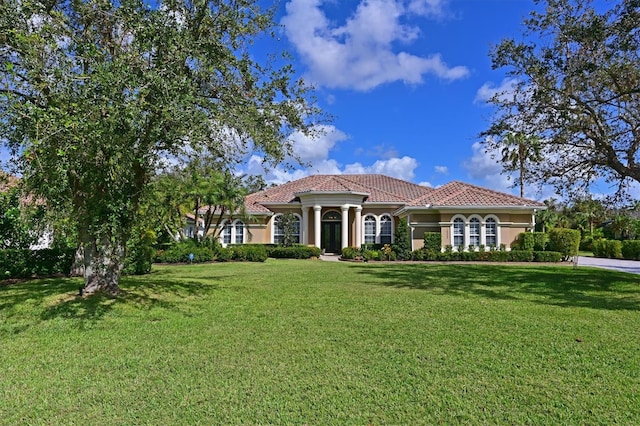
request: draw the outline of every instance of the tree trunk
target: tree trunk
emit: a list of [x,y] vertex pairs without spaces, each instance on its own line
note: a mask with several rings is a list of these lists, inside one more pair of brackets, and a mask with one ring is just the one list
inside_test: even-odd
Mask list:
[[71,268],[70,273],[71,276],[84,276],[84,270],[85,272],[84,263],[84,251],[82,245],[77,248]]
[[124,245],[119,242],[114,242],[107,238],[103,238],[98,245],[97,241],[84,242],[84,274],[85,280],[84,293],[91,294],[98,292],[114,295],[121,293],[118,283],[124,265],[125,251]]

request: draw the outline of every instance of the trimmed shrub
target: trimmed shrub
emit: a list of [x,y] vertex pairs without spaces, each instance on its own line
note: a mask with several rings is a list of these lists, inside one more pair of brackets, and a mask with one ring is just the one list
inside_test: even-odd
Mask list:
[[593,252],[595,257],[602,258],[608,258],[619,259],[623,257],[622,250],[622,242],[617,240],[611,240],[601,239],[593,242]]
[[560,252],[544,251],[533,251],[533,262],[559,262],[562,260],[562,256]]
[[313,246],[295,245],[290,247],[276,246],[267,248],[267,253],[269,257],[276,258],[301,259],[308,259],[314,257],[319,257],[322,251],[317,247]]
[[517,240],[517,243],[511,247],[520,250],[524,250],[533,251],[535,244],[535,238],[533,233],[529,232],[519,233]]
[[226,262],[232,260],[234,255],[234,249],[231,247],[221,247],[215,254],[215,260],[221,262]]
[[[517,262],[532,262],[534,259],[533,251],[531,250],[512,250],[509,254],[510,261]],[[530,240],[533,241],[533,239]]]
[[424,250],[430,250],[438,252],[441,251],[441,234],[438,232],[424,232]]
[[549,231],[549,250],[554,251],[561,252],[563,260],[568,260],[569,258],[578,254],[580,239],[580,232],[577,230],[562,228],[555,228]]
[[501,250],[496,250],[498,251],[491,251],[487,252],[487,260],[493,262],[505,262],[510,260],[510,252],[505,251]]
[[12,278],[28,278],[34,276],[45,276],[57,274],[69,274],[76,249],[66,248],[63,249],[43,249],[39,250],[17,249],[0,250],[0,280]]
[[[215,254],[211,248],[204,246],[198,246],[192,241],[183,241],[175,244],[166,250],[161,250],[157,252],[154,261],[161,263],[200,263],[212,261]],[[193,261],[190,258],[190,254],[194,255]]]
[[624,259],[635,260],[640,260],[640,240],[624,240],[622,244],[621,252]]
[[268,258],[267,251],[266,247],[259,245],[235,245],[229,249],[232,251],[232,259],[239,261],[260,262],[264,262]]
[[547,248],[549,241],[549,236],[547,233],[543,232],[533,232],[532,234],[534,239],[534,243],[533,248],[534,251],[545,251]]
[[359,255],[359,251],[357,248],[353,247],[344,247],[341,253],[341,257],[348,260],[355,259],[355,257]]

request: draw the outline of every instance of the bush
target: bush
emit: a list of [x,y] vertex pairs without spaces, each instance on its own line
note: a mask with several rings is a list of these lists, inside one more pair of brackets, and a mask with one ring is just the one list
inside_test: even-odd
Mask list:
[[559,262],[562,260],[562,256],[560,252],[544,251],[533,251],[533,262]]
[[395,232],[394,244],[392,246],[393,252],[396,253],[398,260],[411,260],[411,244],[408,229],[407,219],[403,218],[399,220],[399,222]]
[[274,258],[304,259],[308,259],[314,257],[319,257],[322,251],[317,247],[313,246],[295,245],[289,247],[277,246],[269,247],[267,250],[268,256]]
[[[532,262],[534,259],[533,251],[531,250],[512,250],[509,254],[509,260],[515,262]],[[530,240],[533,241],[533,238]]]
[[618,259],[623,257],[622,250],[622,242],[615,240],[611,240],[601,239],[593,242],[593,252],[595,257],[602,258],[611,258]]
[[510,260],[510,252],[509,252],[502,250],[493,250],[495,251],[491,251],[487,252],[487,260],[491,262],[505,262]]
[[621,252],[624,259],[635,260],[640,260],[640,240],[624,240],[622,244]]
[[[212,261],[216,254],[210,247],[204,246],[200,246],[191,240],[187,241],[181,241],[176,243],[166,250],[161,250],[157,252],[154,261],[161,263],[200,263]],[[190,254],[194,255],[193,261],[190,258]]]
[[226,262],[232,260],[234,255],[234,249],[230,247],[221,247],[215,254],[215,260],[221,262]]
[[28,278],[34,276],[45,276],[57,274],[69,274],[75,253],[76,249],[66,248],[61,249],[43,249],[39,250],[17,249],[0,250],[0,279],[19,278]]
[[578,254],[580,239],[580,232],[577,230],[561,228],[554,228],[549,233],[549,250],[560,252],[562,256],[562,260],[568,260],[569,258]]
[[441,234],[438,232],[424,232],[424,249],[427,250],[437,251],[441,251]]
[[547,233],[543,232],[533,232],[532,234],[534,238],[534,243],[533,250],[536,251],[545,251],[547,248],[549,241],[549,236]]
[[262,245],[235,245],[230,248],[232,255],[232,259],[239,261],[260,262],[264,262],[268,258],[267,249]]
[[354,259],[360,254],[358,249],[354,247],[346,247],[342,249],[341,256],[343,259],[350,260]]
[[519,234],[517,239],[517,243],[511,247],[518,250],[524,250],[533,251],[535,244],[535,238],[532,232],[525,232]]

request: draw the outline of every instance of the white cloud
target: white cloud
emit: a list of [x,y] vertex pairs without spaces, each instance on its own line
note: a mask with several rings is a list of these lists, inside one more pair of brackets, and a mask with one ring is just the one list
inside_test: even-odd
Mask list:
[[518,84],[518,80],[511,78],[505,78],[499,86],[495,86],[493,82],[488,82],[484,83],[480,89],[478,89],[474,102],[477,103],[484,103],[490,100],[494,95],[500,94],[503,99],[509,96],[512,97],[515,90],[516,85]]
[[449,173],[448,167],[446,166],[435,166],[434,169],[436,172],[441,174],[446,175]]
[[452,81],[468,76],[469,71],[465,66],[448,67],[438,53],[428,57],[416,56],[403,51],[395,53],[392,46],[397,42],[410,43],[420,36],[420,28],[401,23],[400,19],[412,13],[426,16],[440,13],[443,2],[434,0],[411,0],[407,6],[403,0],[375,0],[361,1],[353,15],[348,18],[342,27],[329,22],[321,7],[323,0],[291,0],[286,6],[287,14],[281,19],[287,35],[309,68],[308,77],[317,84],[332,88],[345,88],[367,91],[387,82],[402,81],[408,84],[420,84],[425,74],[432,74],[442,79]]
[[294,152],[300,159],[304,163],[309,163],[313,164],[329,157],[329,152],[337,143],[348,139],[348,136],[343,132],[330,125],[317,126],[317,130],[321,132],[321,136],[315,137],[310,137],[298,132],[294,134],[291,138],[293,142],[293,148]]
[[418,184],[418,185],[427,187],[432,188],[433,188],[433,186],[430,182],[424,181],[419,183]]
[[492,158],[490,153],[485,152],[484,146],[479,142],[475,142],[472,146],[473,154],[471,158],[463,162],[463,168],[466,169],[471,178],[482,182],[483,185],[492,189],[505,192],[511,192],[512,183],[506,175],[501,174],[502,168],[495,158]]
[[368,173],[383,174],[404,180],[411,181],[414,176],[414,171],[418,165],[417,159],[407,156],[399,158],[392,158],[385,160],[379,160],[370,166],[365,166],[358,162],[345,166],[344,173],[351,174]]

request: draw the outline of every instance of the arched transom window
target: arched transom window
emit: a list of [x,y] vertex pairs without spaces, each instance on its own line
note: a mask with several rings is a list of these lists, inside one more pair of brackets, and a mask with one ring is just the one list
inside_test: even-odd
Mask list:
[[366,214],[363,219],[363,243],[368,244],[389,244],[393,242],[393,218],[388,214],[383,214],[379,216],[372,214]]

